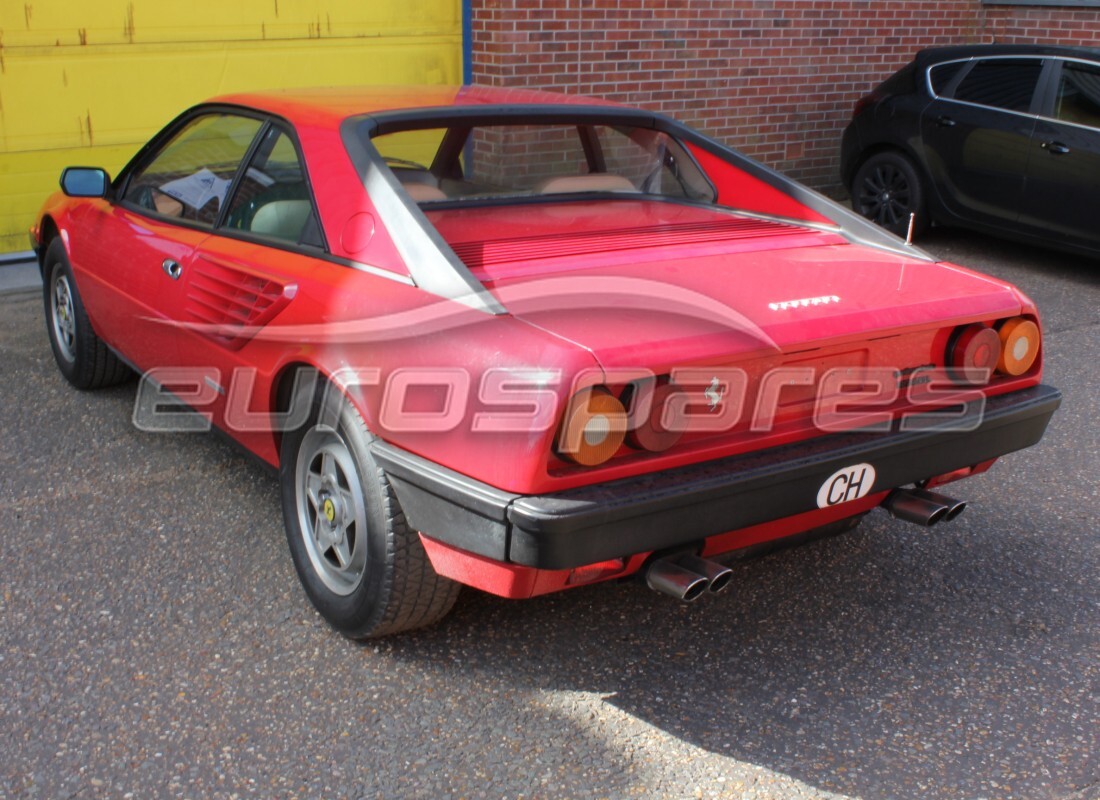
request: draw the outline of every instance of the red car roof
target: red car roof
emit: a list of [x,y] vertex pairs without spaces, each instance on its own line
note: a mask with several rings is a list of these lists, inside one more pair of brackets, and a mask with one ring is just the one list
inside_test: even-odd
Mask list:
[[546,105],[618,105],[594,98],[525,89],[507,89],[477,86],[364,86],[359,87],[327,87],[279,90],[231,94],[213,98],[210,102],[245,106],[281,116],[293,122],[337,121],[353,116],[389,111],[472,105],[510,105],[523,104]]

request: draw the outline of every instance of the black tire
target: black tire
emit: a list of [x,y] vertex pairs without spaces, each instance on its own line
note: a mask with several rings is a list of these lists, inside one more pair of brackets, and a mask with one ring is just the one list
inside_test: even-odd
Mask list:
[[907,156],[895,151],[882,151],[869,157],[857,170],[850,188],[854,210],[858,213],[899,236],[905,238],[908,234],[910,214],[915,214],[913,234],[918,235],[926,230],[930,222],[926,206],[926,194],[917,168]]
[[54,238],[47,248],[44,264],[43,296],[47,330],[51,347],[60,372],[75,387],[83,390],[103,388],[121,383],[131,377],[131,371],[95,333],[86,313],[76,285],[63,242],[60,238]]
[[280,482],[285,527],[292,559],[305,592],[317,610],[335,628],[350,639],[362,640],[431,625],[446,616],[455,604],[461,585],[436,575],[416,531],[410,530],[392,487],[369,451],[371,436],[360,414],[342,394],[323,382],[315,384],[308,423],[284,434],[281,449]]

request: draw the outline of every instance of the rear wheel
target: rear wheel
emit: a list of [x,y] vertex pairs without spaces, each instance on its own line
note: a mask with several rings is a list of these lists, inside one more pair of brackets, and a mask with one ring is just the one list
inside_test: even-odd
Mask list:
[[46,249],[43,292],[47,330],[55,360],[62,375],[75,387],[81,389],[96,389],[120,383],[130,377],[130,370],[94,332],[81,301],[62,240],[56,237]]
[[292,558],[303,587],[314,606],[331,625],[351,639],[365,639],[430,625],[442,619],[454,605],[461,585],[435,574],[416,531],[410,529],[391,485],[369,451],[370,434],[355,407],[340,393],[320,382],[315,391],[309,420],[303,427],[285,434],[282,443],[280,477],[285,526]]
[[908,234],[910,215],[915,213],[914,236],[927,229],[929,220],[925,206],[925,193],[917,168],[909,158],[895,151],[883,151],[870,156],[856,172],[851,189],[853,208],[860,214],[903,238]]

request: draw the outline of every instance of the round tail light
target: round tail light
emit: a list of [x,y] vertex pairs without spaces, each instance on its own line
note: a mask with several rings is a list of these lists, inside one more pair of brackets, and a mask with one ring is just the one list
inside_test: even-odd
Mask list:
[[1001,353],[997,366],[998,371],[1013,376],[1018,376],[1027,372],[1034,364],[1039,352],[1040,336],[1039,327],[1032,321],[1019,316],[1003,322],[999,330],[999,338],[1001,345]]
[[1001,354],[1001,339],[995,329],[979,324],[972,324],[960,330],[948,352],[947,365],[955,370],[953,377],[960,382],[976,384],[986,382],[996,367]]
[[622,404],[617,398],[601,387],[583,389],[572,397],[563,422],[558,448],[562,457],[584,466],[596,466],[610,459],[623,443],[627,426],[627,414]]
[[673,395],[683,390],[668,383],[659,385],[652,389],[651,400],[648,416],[644,419],[640,419],[635,426],[627,435],[627,442],[632,448],[654,452],[661,452],[672,447],[682,436],[683,430],[670,430],[662,425],[662,418],[669,399]]

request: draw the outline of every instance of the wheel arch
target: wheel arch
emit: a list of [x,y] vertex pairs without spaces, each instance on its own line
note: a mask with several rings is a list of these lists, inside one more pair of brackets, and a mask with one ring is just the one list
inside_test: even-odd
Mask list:
[[46,251],[54,239],[61,236],[60,228],[51,215],[47,214],[42,217],[39,227],[39,243],[35,251],[36,258],[43,281],[45,281],[45,263]]
[[[355,392],[348,392],[336,374],[312,361],[296,358],[280,367],[271,383],[270,408],[273,416],[287,413],[290,409],[299,373],[313,373],[315,386],[331,387],[345,395],[356,408],[370,431],[373,427],[373,416]],[[273,423],[272,431],[275,454],[281,454],[284,427]]]
[[909,160],[926,186],[930,186],[929,176],[921,161],[911,147],[895,142],[879,142],[862,150],[852,162],[847,174],[844,176],[845,188],[851,192],[853,182],[861,167],[872,157],[881,153],[893,152],[903,156]]

